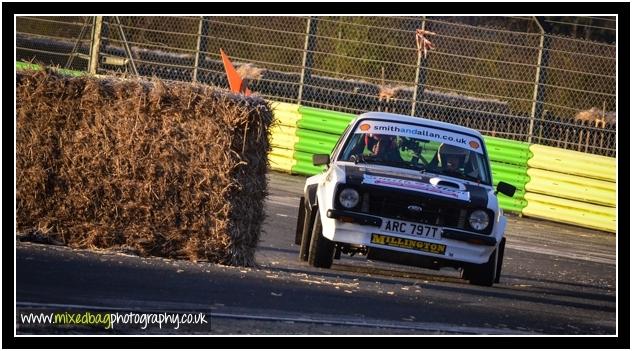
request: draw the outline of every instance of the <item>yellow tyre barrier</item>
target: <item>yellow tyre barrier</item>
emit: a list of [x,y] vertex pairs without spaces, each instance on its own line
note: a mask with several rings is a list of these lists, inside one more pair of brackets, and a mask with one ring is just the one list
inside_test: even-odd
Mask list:
[[571,175],[532,168],[526,171],[531,180],[527,183],[525,187],[528,192],[538,193],[568,199],[584,202],[614,207],[616,204],[616,183]]
[[609,181],[613,182],[616,181],[616,159],[614,158],[590,154],[574,151],[539,145],[531,145],[529,148],[533,156],[527,163],[529,167],[536,168],[579,176]]
[[273,147],[268,156],[269,163],[271,169],[284,172],[291,173],[292,167],[296,165],[297,161],[293,159],[295,151],[276,147]]
[[523,215],[550,220],[563,223],[578,225],[584,227],[611,232],[616,232],[616,208],[596,205],[544,195],[532,193],[525,193],[525,198],[528,202],[526,207],[522,211]]
[[286,149],[290,150],[294,150],[295,145],[299,139],[296,135],[296,128],[278,124],[271,127],[271,133],[270,142],[273,147],[277,147]]
[[272,108],[274,116],[278,123],[282,125],[296,128],[297,123],[302,117],[298,110],[300,105],[273,101],[270,104]]
[[299,106],[294,104],[272,101],[270,103],[272,108],[275,120],[275,124],[270,129],[270,141],[272,149],[268,155],[270,169],[283,172],[290,173],[297,162],[294,158],[295,152],[295,145],[299,139],[297,135],[297,123],[301,118],[301,114],[298,112]]

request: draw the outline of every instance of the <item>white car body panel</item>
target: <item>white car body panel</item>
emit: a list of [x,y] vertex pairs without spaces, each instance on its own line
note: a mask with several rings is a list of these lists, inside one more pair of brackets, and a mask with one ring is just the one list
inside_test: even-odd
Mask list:
[[[487,196],[486,208],[494,212],[494,217],[489,219],[493,224],[493,231],[487,236],[496,238],[496,246],[489,246],[446,238],[435,239],[405,234],[395,234],[391,232],[382,231],[379,227],[354,223],[347,223],[327,216],[327,210],[336,208],[334,195],[338,184],[345,184],[347,175],[344,170],[348,167],[355,167],[364,172],[378,172],[385,177],[406,176],[413,184],[417,176],[421,185],[421,176],[419,171],[373,164],[364,163],[360,165],[345,161],[337,161],[339,148],[333,154],[329,168],[321,173],[306,179],[305,194],[307,194],[309,185],[317,184],[316,197],[316,205],[319,209],[319,213],[324,237],[335,242],[379,248],[468,263],[481,264],[487,262],[490,256],[498,246],[503,237],[507,222],[500,207],[492,185],[479,184],[467,180],[440,175],[424,174],[424,176],[431,176],[462,184],[461,190],[466,186],[482,188]],[[356,117],[350,124],[354,125],[364,118],[377,118],[400,123],[423,123],[431,127],[449,128],[452,133],[465,133],[479,137],[484,142],[481,134],[475,130],[451,124],[414,117],[377,112],[371,112]],[[435,244],[445,245],[445,253],[441,254],[396,247],[380,245],[371,243],[371,237],[372,233],[387,235],[405,240],[410,239]],[[350,128],[341,138],[346,138],[354,131]],[[368,214],[373,217],[378,217],[385,221],[389,218]],[[489,166],[489,158],[483,145],[486,158]],[[436,185],[423,185],[428,188]],[[421,188],[420,197],[424,193]],[[490,183],[492,184],[490,171]]]

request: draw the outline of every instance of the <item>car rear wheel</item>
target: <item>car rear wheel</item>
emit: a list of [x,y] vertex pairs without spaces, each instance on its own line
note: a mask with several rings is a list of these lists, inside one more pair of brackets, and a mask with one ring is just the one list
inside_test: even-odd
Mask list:
[[311,241],[309,251],[308,263],[312,266],[320,268],[330,268],[333,262],[335,244],[331,241],[322,235],[322,225],[318,211],[314,209],[315,219],[311,237]]

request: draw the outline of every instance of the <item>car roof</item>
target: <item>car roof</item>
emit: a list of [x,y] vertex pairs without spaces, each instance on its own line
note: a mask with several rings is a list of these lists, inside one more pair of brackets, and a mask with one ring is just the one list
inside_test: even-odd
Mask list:
[[367,112],[356,117],[353,122],[363,119],[382,119],[402,123],[422,123],[433,127],[444,128],[452,131],[476,135],[482,139],[481,133],[477,130],[450,123],[442,122],[424,118],[385,112]]

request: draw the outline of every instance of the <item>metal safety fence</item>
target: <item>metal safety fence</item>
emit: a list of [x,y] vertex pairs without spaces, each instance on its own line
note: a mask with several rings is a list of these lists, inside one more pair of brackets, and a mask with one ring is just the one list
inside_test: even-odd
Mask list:
[[[142,16],[26,17],[16,17],[16,59],[99,73],[123,73],[172,80],[197,82],[227,87],[227,81],[220,55],[220,47],[230,56],[241,75],[247,78],[250,89],[268,99],[349,113],[372,111],[386,111],[429,118],[464,125],[478,130],[487,135],[607,156],[616,156],[616,44],[551,34],[551,24],[533,17],[306,17]],[[614,22],[614,18],[594,17],[595,21]]]

